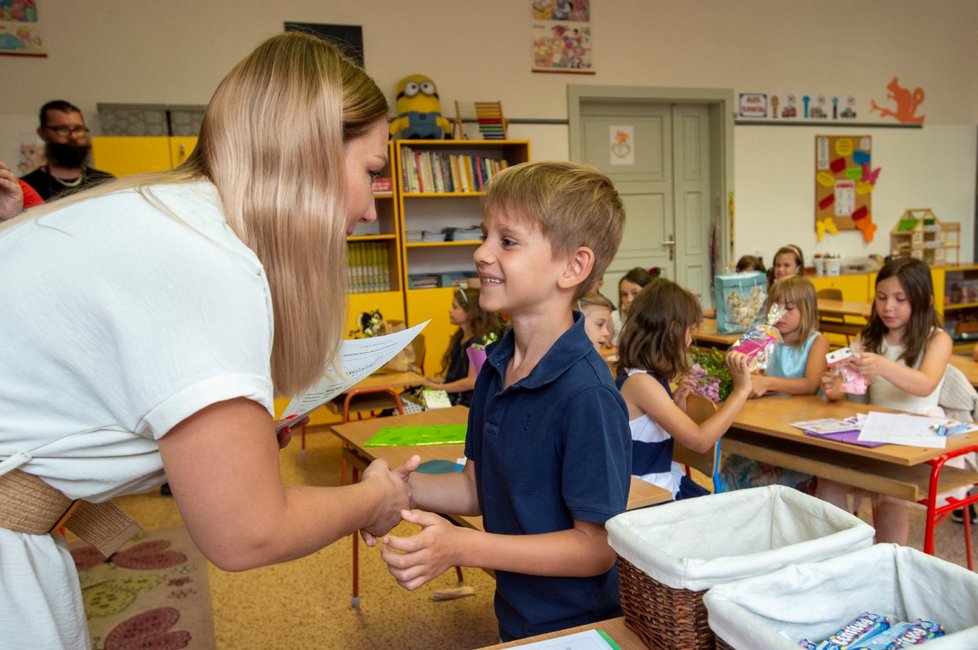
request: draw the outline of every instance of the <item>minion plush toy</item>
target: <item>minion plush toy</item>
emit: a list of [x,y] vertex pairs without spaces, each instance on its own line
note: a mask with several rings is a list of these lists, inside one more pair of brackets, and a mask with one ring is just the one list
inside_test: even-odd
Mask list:
[[410,75],[399,82],[397,87],[396,106],[398,114],[392,121],[389,128],[391,136],[396,139],[443,139],[451,128],[449,121],[441,115],[440,102],[435,84],[429,77],[422,75]]

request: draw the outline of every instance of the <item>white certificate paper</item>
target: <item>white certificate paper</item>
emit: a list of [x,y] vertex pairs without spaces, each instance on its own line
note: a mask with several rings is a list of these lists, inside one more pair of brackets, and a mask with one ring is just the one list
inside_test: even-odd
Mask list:
[[340,352],[343,366],[346,376],[342,377],[328,373],[316,384],[304,393],[294,397],[287,406],[279,423],[281,428],[289,423],[285,420],[303,417],[345,391],[384,365],[413,340],[430,321],[426,321],[411,328],[388,335],[343,341]]
[[895,414],[876,412],[870,412],[867,416],[858,438],[859,441],[881,442],[909,446],[931,448],[946,448],[946,437],[938,434],[930,427],[947,423],[947,418],[934,418],[905,414]]

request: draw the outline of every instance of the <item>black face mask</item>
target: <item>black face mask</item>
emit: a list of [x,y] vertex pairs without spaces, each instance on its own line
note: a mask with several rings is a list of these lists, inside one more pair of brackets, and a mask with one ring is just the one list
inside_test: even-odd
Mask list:
[[47,142],[45,149],[46,157],[50,165],[68,168],[78,168],[84,166],[90,153],[91,147],[90,142],[82,145]]

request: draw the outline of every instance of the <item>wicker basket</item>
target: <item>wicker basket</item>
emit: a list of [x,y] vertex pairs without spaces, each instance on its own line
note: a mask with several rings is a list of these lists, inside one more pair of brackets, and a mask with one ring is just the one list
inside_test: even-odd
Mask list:
[[926,642],[926,647],[936,649],[978,649],[978,574],[915,549],[891,544],[877,544],[819,561],[797,563],[769,573],[718,585],[708,590],[702,599],[709,613],[710,624],[717,638],[717,648],[780,650],[798,650],[801,638],[817,643],[864,611],[887,615],[894,621],[912,621],[918,617],[942,623],[946,632],[944,637]]
[[734,648],[718,637],[716,637],[716,650],[737,650]]
[[618,555],[621,602],[626,624],[652,649],[711,649],[717,646],[714,632],[710,629],[703,594],[713,586],[751,576],[767,573],[792,563],[822,559],[872,543],[873,529],[852,515],[815,498],[782,486],[768,486],[690,499],[620,514],[607,522],[609,543]]
[[[707,612],[702,601],[704,591],[697,592],[671,588],[653,579],[619,555],[618,559],[621,602],[626,625],[642,638],[649,648],[667,650],[713,650],[716,637],[708,625]],[[664,625],[663,616],[669,619]]]

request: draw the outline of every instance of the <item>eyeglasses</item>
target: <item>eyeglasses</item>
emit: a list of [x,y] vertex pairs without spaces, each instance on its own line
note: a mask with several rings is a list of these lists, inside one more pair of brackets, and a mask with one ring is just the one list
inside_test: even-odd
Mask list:
[[75,136],[89,134],[89,129],[85,126],[79,126],[59,125],[57,126],[45,126],[44,128],[54,132],[62,137],[70,135]]

